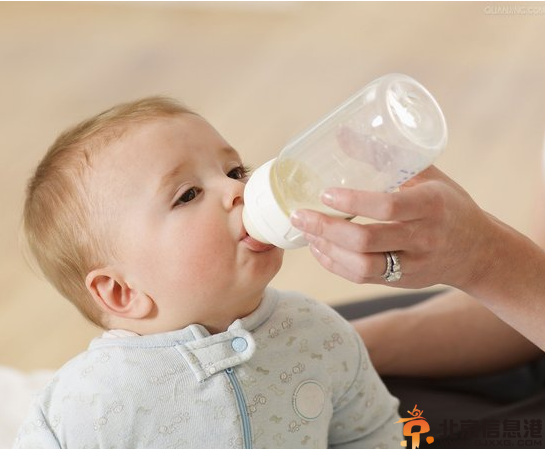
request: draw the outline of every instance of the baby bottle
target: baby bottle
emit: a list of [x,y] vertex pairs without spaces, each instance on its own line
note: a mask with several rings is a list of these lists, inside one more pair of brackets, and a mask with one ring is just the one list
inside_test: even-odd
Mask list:
[[270,243],[285,249],[297,248],[306,244],[300,231],[292,226],[289,218],[291,213],[298,209],[312,209],[334,216],[349,216],[326,206],[320,201],[320,195],[326,188],[338,187],[362,190],[390,192],[429,166],[445,147],[447,139],[446,123],[440,107],[428,91],[412,78],[401,74],[388,74],[373,81],[343,103],[324,118],[285,146],[278,157],[264,164],[253,173],[245,187],[243,218],[244,226],[251,237],[264,243]]

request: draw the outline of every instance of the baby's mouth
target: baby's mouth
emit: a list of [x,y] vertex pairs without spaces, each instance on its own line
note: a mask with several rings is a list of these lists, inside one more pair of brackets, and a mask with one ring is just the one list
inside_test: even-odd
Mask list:
[[246,244],[251,251],[258,252],[264,252],[269,251],[277,247],[273,245],[265,243],[255,239],[248,234],[244,228],[242,230],[242,236],[240,240]]

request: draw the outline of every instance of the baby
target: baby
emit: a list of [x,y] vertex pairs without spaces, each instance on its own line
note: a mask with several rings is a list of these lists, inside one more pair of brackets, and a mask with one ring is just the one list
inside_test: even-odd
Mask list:
[[18,435],[15,448],[260,448],[398,448],[402,437],[397,411],[398,401],[390,395],[375,371],[355,330],[332,309],[294,292],[282,292],[266,287],[281,267],[283,251],[250,238],[242,225],[243,192],[248,173],[238,154],[206,120],[170,99],[154,97],[116,106],[72,128],[60,136],[46,154],[29,184],[24,214],[24,228],[29,245],[47,279],[89,319],[106,330],[102,336],[92,341],[88,349],[64,365],[36,400]]

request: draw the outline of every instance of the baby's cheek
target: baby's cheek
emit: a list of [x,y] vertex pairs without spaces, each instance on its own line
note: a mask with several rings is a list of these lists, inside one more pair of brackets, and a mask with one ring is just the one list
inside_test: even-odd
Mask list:
[[200,232],[188,234],[182,249],[183,257],[186,261],[190,262],[194,269],[208,272],[213,271],[218,268],[228,269],[227,264],[232,264],[233,253],[236,246],[232,236],[229,235],[220,228],[212,224],[199,227]]

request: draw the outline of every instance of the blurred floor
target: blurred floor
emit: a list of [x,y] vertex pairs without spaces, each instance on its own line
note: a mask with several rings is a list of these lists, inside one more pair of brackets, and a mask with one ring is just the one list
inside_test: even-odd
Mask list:
[[[26,180],[50,143],[62,129],[115,103],[151,94],[166,94],[180,99],[209,119],[254,167],[274,156],[284,143],[369,81],[388,72],[405,72],[422,82],[440,102],[449,123],[449,147],[436,164],[464,186],[484,208],[523,232],[531,233],[540,166],[540,153],[545,127],[545,60],[542,56],[545,39],[545,5],[533,2],[534,12],[506,11],[495,3],[168,3],[0,3],[0,112],[2,188],[0,283],[3,293],[0,303],[0,364],[22,369],[55,368],[84,348],[98,330],[85,322],[59,295],[25,265],[18,244],[18,230]],[[273,283],[276,287],[300,290],[330,304],[393,292],[382,287],[353,285],[322,270],[305,249],[287,253],[284,267]]]

